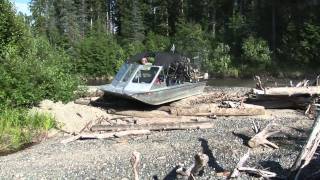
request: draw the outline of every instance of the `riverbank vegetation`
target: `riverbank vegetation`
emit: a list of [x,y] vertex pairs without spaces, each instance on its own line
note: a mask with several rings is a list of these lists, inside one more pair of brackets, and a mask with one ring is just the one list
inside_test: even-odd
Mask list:
[[0,3],[0,84],[0,153],[18,149],[31,142],[33,138],[46,131],[54,126],[54,119],[48,115],[44,114],[39,114],[29,115],[27,109],[38,104],[41,100],[46,99],[68,101],[72,99],[79,82],[75,75],[71,73],[71,60],[64,50],[59,47],[53,47],[45,37],[32,34],[29,26],[25,24],[24,17],[16,15],[11,3],[5,0]]
[[[66,1],[56,0],[30,0],[29,4],[32,15],[17,14],[13,4],[8,0],[1,0],[0,8],[0,118],[3,123],[0,124],[0,133],[8,135],[2,137],[1,142],[13,141],[17,135],[28,134],[33,134],[30,129],[46,129],[48,122],[52,124],[54,120],[46,115],[40,115],[36,117],[37,125],[30,124],[33,118],[25,114],[26,109],[36,105],[43,99],[50,99],[56,101],[69,101],[75,98],[77,88],[85,79],[99,77],[109,78],[114,75],[121,64],[129,57],[141,51],[170,51],[170,49],[191,57],[196,65],[213,76],[226,77],[252,77],[253,74],[264,73],[282,77],[289,75],[299,76],[319,70],[320,24],[319,1],[285,1],[231,0],[207,0],[193,1],[173,0],[169,1],[155,0],[139,0],[135,1],[121,0],[94,1],[82,0],[70,0]],[[19,145],[26,143],[31,138],[20,138]],[[7,147],[19,147],[15,145]],[[19,124],[8,122],[19,122]]]
[[27,110],[21,109],[9,109],[5,108],[0,111],[0,154],[17,150],[33,142],[37,142],[40,140],[39,137],[45,138],[46,137],[41,135],[45,134],[50,129],[56,126],[54,119],[52,116],[45,114],[41,114],[35,113],[30,115]]

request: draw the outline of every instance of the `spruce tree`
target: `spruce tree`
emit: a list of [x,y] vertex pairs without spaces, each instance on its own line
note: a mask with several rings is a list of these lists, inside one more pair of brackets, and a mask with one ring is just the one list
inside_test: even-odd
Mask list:
[[118,2],[121,13],[120,16],[120,34],[125,42],[142,41],[143,41],[145,36],[144,34],[144,30],[145,28],[143,24],[143,18],[141,9],[143,4],[139,1],[123,0],[119,0]]

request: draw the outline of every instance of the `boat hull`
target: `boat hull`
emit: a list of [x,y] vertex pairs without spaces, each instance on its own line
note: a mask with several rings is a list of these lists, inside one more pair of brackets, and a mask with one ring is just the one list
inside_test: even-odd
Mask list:
[[185,83],[164,88],[159,89],[151,90],[147,92],[131,93],[133,94],[118,93],[102,88],[101,90],[108,94],[115,95],[123,98],[132,99],[151,105],[158,105],[182,99],[188,97],[200,94],[202,93],[206,85],[206,82],[198,82],[196,83]]

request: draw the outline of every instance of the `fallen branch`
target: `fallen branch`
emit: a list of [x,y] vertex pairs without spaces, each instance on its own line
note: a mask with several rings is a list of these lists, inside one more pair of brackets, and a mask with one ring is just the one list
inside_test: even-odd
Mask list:
[[231,178],[235,178],[239,176],[240,174],[239,168],[243,167],[243,166],[248,159],[250,155],[250,150],[248,150],[248,152],[242,157],[240,159],[236,166],[236,168],[235,168],[230,176]]
[[86,124],[79,132],[80,133],[81,133],[87,129],[91,129],[88,127],[92,124],[92,120],[87,123]]
[[[300,174],[304,167],[306,167],[309,163],[314,155],[320,142],[320,120],[319,109],[318,108],[317,110],[318,115],[313,125],[311,134],[309,136],[308,140],[290,170],[290,176],[288,176],[292,179],[299,179]],[[317,105],[317,109],[320,105],[318,103]]]
[[147,129],[151,131],[156,131],[171,130],[175,130],[194,129],[206,129],[213,128],[213,124],[209,121],[204,121],[200,122],[179,122],[161,123],[143,124],[123,125],[110,126],[108,125],[95,125],[91,127],[91,131],[117,131],[136,130]]
[[195,160],[195,162],[187,169],[186,169],[181,166],[176,170],[176,173],[183,177],[183,179],[185,179],[192,180],[196,178],[193,176],[197,176],[201,170],[202,170],[207,166],[209,159],[209,158],[206,154],[200,153],[199,153],[194,156]]
[[131,130],[129,131],[114,132],[106,133],[100,133],[102,134],[97,133],[93,133],[81,134],[74,136],[71,137],[61,141],[61,143],[66,144],[73,141],[80,139],[104,139],[117,137],[121,137],[131,135],[143,135],[152,133],[148,130]]
[[[273,129],[278,125],[274,123],[270,123],[272,124],[268,124],[263,130],[259,132],[248,141],[248,143],[249,147],[253,148],[257,147],[261,145],[266,147],[269,146],[275,149],[276,149],[280,148],[275,144],[271,142],[268,140],[266,139],[269,137],[280,132],[281,131]],[[258,129],[257,127],[256,129]]]
[[248,152],[242,157],[240,159],[236,167],[233,171],[231,175],[230,174],[230,178],[236,178],[240,176],[240,172],[245,172],[250,174],[254,174],[261,177],[265,178],[269,178],[276,177],[281,178],[283,177],[279,177],[276,173],[264,170],[262,170],[254,168],[248,167],[244,167],[245,162],[249,159],[250,154],[250,150],[248,150]]
[[134,180],[139,180],[139,176],[138,169],[140,165],[140,153],[136,151],[135,150],[132,154],[131,158],[130,159],[130,163],[131,163],[134,176]]
[[319,97],[312,97],[312,98],[306,109],[305,113],[303,114],[308,115],[312,113],[311,109],[313,109],[312,106],[313,108],[315,104],[318,98]]
[[305,79],[301,81],[296,84],[296,87],[306,87],[308,84],[309,80]]
[[264,170],[257,169],[249,167],[239,167],[238,169],[239,171],[243,171],[250,174],[254,174],[264,178],[267,178],[278,177],[276,173]]
[[261,80],[259,76],[255,76],[254,79],[258,82],[256,84],[256,88],[260,90],[264,90],[264,88],[262,84]]

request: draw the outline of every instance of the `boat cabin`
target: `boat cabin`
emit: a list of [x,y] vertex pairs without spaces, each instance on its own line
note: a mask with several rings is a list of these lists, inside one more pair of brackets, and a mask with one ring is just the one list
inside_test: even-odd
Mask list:
[[163,68],[162,66],[148,65],[144,65],[133,63],[126,63],[121,66],[121,67],[119,71],[116,75],[111,84],[115,87],[114,92],[119,93],[123,93],[125,92],[129,94],[133,93],[150,91],[150,90],[155,88],[166,87],[164,80]]
[[106,93],[128,98],[138,100],[148,104],[156,105],[186,97],[192,95],[201,93],[206,83],[194,83],[192,76],[192,69],[189,59],[180,55],[171,53],[149,53],[141,53],[129,59],[122,65],[111,84],[104,85],[99,88]]

